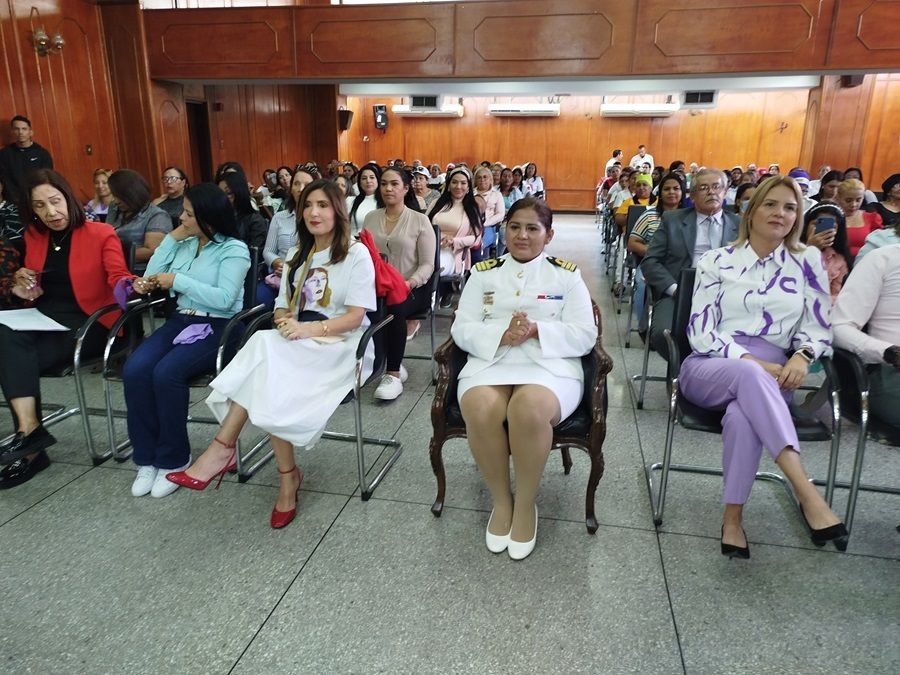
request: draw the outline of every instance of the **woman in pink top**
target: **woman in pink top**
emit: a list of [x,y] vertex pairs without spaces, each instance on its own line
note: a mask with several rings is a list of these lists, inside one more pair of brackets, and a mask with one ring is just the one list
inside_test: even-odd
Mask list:
[[801,242],[819,249],[822,253],[822,262],[828,276],[832,300],[836,299],[850,270],[851,256],[848,248],[845,216],[839,207],[830,203],[820,203],[808,210],[804,215],[804,227],[801,233]]
[[[476,203],[470,172],[464,167],[457,167],[447,174],[444,190],[440,198],[436,201],[429,214],[432,223],[439,226],[440,234],[441,277],[463,274],[471,268],[471,247],[480,240],[482,229],[480,212]],[[450,282],[441,281],[441,307],[449,307],[452,294]]]
[[475,194],[482,197],[486,204],[483,236],[480,258],[495,257],[498,228],[505,218],[506,210],[503,197],[499,191],[493,189],[493,176],[492,171],[484,166],[475,171]]
[[882,219],[877,213],[861,211],[861,206],[865,197],[865,185],[858,179],[846,179],[839,185],[837,193],[837,203],[843,211],[846,221],[848,245],[851,256],[855,257],[859,250],[864,244],[867,236],[873,231],[883,227]]

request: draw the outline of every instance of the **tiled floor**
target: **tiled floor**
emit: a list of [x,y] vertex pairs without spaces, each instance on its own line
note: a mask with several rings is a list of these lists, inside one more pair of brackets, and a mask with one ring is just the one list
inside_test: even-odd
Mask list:
[[[794,508],[778,486],[758,483],[746,512],[753,559],[730,562],[718,553],[720,478],[675,474],[671,479],[664,524],[657,531],[652,522],[643,464],[661,458],[665,418],[663,384],[649,384],[644,410],[635,410],[628,381],[640,368],[641,349],[623,347],[624,315],[617,316],[600,265],[600,238],[589,217],[559,217],[552,252],[578,263],[605,317],[604,345],[616,363],[611,375],[605,474],[597,492],[598,533],[589,537],[583,524],[587,458],[577,453],[571,476],[563,476],[558,454],[552,454],[541,489],[539,546],[524,563],[488,553],[482,542],[490,501],[463,441],[446,445],[447,502],[441,519],[429,512],[436,488],[427,455],[432,391],[425,361],[407,361],[411,376],[403,397],[388,406],[365,401],[364,421],[375,434],[398,434],[405,453],[368,503],[358,499],[353,446],[327,442],[297,457],[307,473],[296,522],[281,532],[267,527],[278,477],[270,464],[246,485],[229,478],[219,491],[179,492],[163,500],[130,497],[132,474],[128,464],[90,465],[76,418],[57,425],[52,466],[26,485],[0,493],[0,672],[11,673],[508,673],[720,673],[900,673],[897,639],[900,616],[900,512],[897,497],[862,493],[848,552],[813,547]],[[677,430],[677,460],[717,465],[721,450],[719,437]],[[870,444],[864,481],[900,484],[897,449]],[[72,381],[45,381],[45,400],[73,400]],[[824,475],[826,446],[813,444],[804,453],[809,470]],[[848,477],[853,428],[845,429],[840,477]],[[212,428],[194,425],[191,432],[196,448],[207,444]],[[331,426],[351,430],[350,410],[340,409]],[[98,376],[90,376],[90,397],[100,402]],[[369,459],[376,468],[390,453],[374,449]],[[420,333],[411,349],[427,349],[427,337]],[[839,490],[835,503],[843,510],[845,494]],[[4,417],[0,435],[11,430]]]

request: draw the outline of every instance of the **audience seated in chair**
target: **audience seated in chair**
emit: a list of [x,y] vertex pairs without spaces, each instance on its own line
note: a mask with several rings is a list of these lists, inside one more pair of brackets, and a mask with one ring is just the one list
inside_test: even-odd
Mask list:
[[296,243],[297,224],[296,219],[297,203],[304,188],[314,180],[313,176],[302,168],[296,170],[291,177],[289,190],[280,211],[276,212],[270,223],[262,255],[271,275],[259,284],[257,291],[257,300],[271,310],[277,297],[282,272],[287,253]]
[[900,438],[900,243],[877,248],[858,263],[848,278],[835,304],[833,317],[835,346],[845,349],[857,355],[867,366],[870,387],[869,394],[869,413],[893,431],[892,438]]
[[[168,481],[199,491],[235,466],[236,442],[247,420],[269,433],[281,481],[279,495],[269,521],[273,528],[283,528],[295,518],[298,492],[303,476],[295,461],[294,446],[305,447],[315,444],[333,413],[353,385],[357,361],[354,357],[359,337],[369,324],[366,311],[376,309],[374,270],[371,257],[365,245],[351,240],[349,221],[341,191],[332,181],[316,180],[305,188],[301,196],[297,233],[298,245],[290,250],[274,315],[275,330],[257,331],[211,384],[213,390],[206,402],[222,425],[207,449],[188,470],[168,474]],[[365,378],[373,371],[374,347],[370,342],[364,361]]]
[[384,330],[382,338],[387,360],[386,372],[374,394],[376,399],[393,400],[401,395],[407,374],[402,364],[407,342],[407,317],[421,313],[430,308],[432,292],[431,278],[434,268],[436,242],[433,227],[427,216],[409,207],[410,201],[416,201],[411,186],[411,175],[403,169],[387,168],[382,172],[378,198],[383,205],[366,216],[364,228],[370,232],[379,250],[405,279],[410,294],[404,302],[387,306],[386,311],[394,317]]
[[127,169],[121,169],[110,175],[108,183],[114,198],[113,204],[110,206],[106,222],[113,226],[123,245],[134,247],[135,272],[142,273],[148,261],[167,233],[174,229],[171,217],[158,206],[152,203],[150,189],[145,179],[137,172]]
[[229,320],[242,309],[245,278],[250,267],[248,247],[238,237],[234,211],[224,193],[214,185],[206,183],[186,189],[180,225],[167,235],[148,263],[147,276],[134,281],[134,290],[141,295],[159,288],[177,296],[177,309],[169,319],[137,348],[125,364],[123,375],[129,436],[133,447],[133,459],[138,468],[132,487],[132,495],[164,497],[178,487],[165,479],[166,472],[187,468],[191,455],[187,431],[190,379],[214,371],[220,338]]
[[[67,181],[49,168],[28,173],[25,184],[27,199],[23,205],[22,221],[26,224],[24,265],[14,273],[14,284],[10,290],[12,295],[36,308],[68,329],[64,331],[16,331],[0,324],[0,385],[13,413],[16,433],[11,441],[0,449],[0,463],[7,465],[0,473],[0,489],[13,487],[26,481],[50,464],[46,449],[55,443],[55,439],[41,424],[40,374],[72,360],[75,346],[75,333],[96,310],[116,303],[113,292],[118,283],[132,277],[127,268],[119,239],[109,225],[85,220],[84,212]],[[107,331],[118,318],[118,312],[110,312],[101,317],[85,336],[82,354],[95,357],[103,352]]]
[[[470,269],[472,256],[470,248],[478,242],[481,235],[481,215],[475,199],[471,175],[466,167],[456,167],[448,173],[443,193],[433,206],[428,215],[433,223],[439,226],[441,234],[441,277],[462,276]],[[450,307],[453,291],[450,281],[442,279],[440,286],[441,307]]]
[[829,288],[832,298],[836,299],[850,270],[852,259],[848,248],[846,222],[843,212],[836,204],[827,203],[818,203],[803,214],[803,227],[800,240],[804,244],[815,248],[821,251],[822,263],[829,281]]
[[[575,265],[544,255],[544,247],[553,237],[551,210],[540,200],[528,197],[514,204],[507,217],[507,255],[477,264],[463,292],[451,333],[456,344],[470,355],[460,375],[458,395],[472,453],[491,494],[494,507],[486,529],[486,544],[493,553],[507,550],[511,558],[520,559],[530,554],[536,542],[537,514],[535,503],[543,470],[552,445],[553,426],[570,415],[581,402],[584,384],[580,357],[593,349],[597,336],[589,293]],[[510,482],[510,454],[515,471],[516,491],[513,498]]]
[[702,169],[695,176],[689,189],[695,208],[672,211],[665,214],[649,245],[641,266],[642,273],[655,298],[653,326],[650,332],[651,343],[659,354],[665,356],[667,352],[663,331],[671,326],[674,309],[673,297],[677,289],[677,282],[681,269],[694,267],[702,254],[708,251],[730,243],[736,239],[738,228],[738,216],[722,211],[723,197],[727,182],[726,174],[716,169]]
[[[847,538],[847,531],[808,479],[800,460],[800,446],[788,406],[794,391],[802,384],[811,363],[831,351],[830,296],[819,250],[800,245],[802,194],[791,177],[773,176],[761,183],[741,221],[739,234],[733,245],[708,251],[699,258],[687,333],[693,352],[681,365],[680,384],[684,397],[699,407],[727,410],[723,420],[723,502],[725,506],[721,548],[724,555],[749,558],[749,548],[742,524],[742,512],[755,479],[763,447],[767,448],[793,487],[816,544]],[[699,183],[707,183],[702,174]]]

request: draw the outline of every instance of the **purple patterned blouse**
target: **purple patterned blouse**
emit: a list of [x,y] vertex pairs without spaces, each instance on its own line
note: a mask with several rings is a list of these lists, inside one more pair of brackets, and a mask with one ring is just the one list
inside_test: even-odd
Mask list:
[[822,264],[820,251],[812,246],[794,254],[781,245],[770,255],[760,259],[747,241],[743,244],[715,249],[702,255],[698,262],[690,319],[687,332],[692,349],[697,353],[713,357],[738,358],[749,352],[733,340],[734,336],[751,336],[760,337],[785,350],[810,346],[817,356],[830,355],[832,342],[831,301],[828,278]]

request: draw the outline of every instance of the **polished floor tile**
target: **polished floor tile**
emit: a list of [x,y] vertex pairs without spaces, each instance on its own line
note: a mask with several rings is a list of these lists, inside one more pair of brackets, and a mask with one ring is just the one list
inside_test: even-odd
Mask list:
[[[448,484],[442,517],[430,513],[437,488],[429,457],[433,392],[428,361],[407,359],[410,376],[402,396],[391,403],[374,402],[370,385],[360,404],[365,435],[400,439],[404,453],[368,502],[360,499],[355,444],[324,440],[295,456],[306,473],[296,521],[278,533],[267,526],[279,479],[272,461],[244,485],[229,474],[219,490],[179,491],[164,499],[131,498],[132,462],[92,465],[77,416],[53,426],[52,466],[24,486],[0,492],[0,586],[5,602],[0,624],[1,672],[66,673],[481,673],[533,672],[778,673],[886,673],[900,670],[895,646],[900,553],[897,496],[861,492],[848,553],[813,546],[792,499],[778,483],[757,482],[745,512],[752,559],[730,562],[719,554],[721,477],[671,473],[662,526],[654,528],[644,466],[662,459],[667,401],[664,383],[648,383],[644,409],[636,409],[631,377],[642,370],[642,346],[636,336],[624,347],[628,305],[618,314],[602,267],[601,241],[591,217],[558,215],[550,253],[576,262],[603,315],[603,345],[615,363],[610,375],[604,474],[596,493],[597,534],[587,535],[584,523],[588,457],[574,449],[571,475],[564,475],[559,452],[552,452],[540,487],[538,548],[522,563],[486,551],[483,534],[492,504],[464,439],[448,441],[442,453]],[[722,437],[676,429],[674,461],[719,467]],[[896,449],[868,443],[863,482],[900,485]],[[840,481],[850,476],[857,429],[844,424],[838,470]],[[75,402],[72,379],[44,380],[44,401]],[[802,455],[811,475],[825,476],[829,445],[811,444]],[[195,455],[207,447],[216,427],[192,422],[187,429]],[[393,449],[367,445],[364,467],[371,480]],[[349,433],[355,429],[351,406],[343,405],[329,422],[329,429]],[[91,406],[103,401],[100,376],[88,373],[84,383]],[[424,330],[407,346],[409,354],[427,354],[431,342]],[[204,389],[192,392],[192,415],[208,417]],[[94,417],[91,427],[99,449],[108,447],[104,421]],[[449,333],[449,317],[439,316],[435,340],[441,345]],[[664,374],[663,360],[651,353],[650,374]],[[833,504],[842,515],[847,491],[838,489]],[[245,446],[262,432],[251,427],[244,432]],[[8,416],[1,416],[0,435],[12,431]],[[122,405],[121,384],[112,391],[117,406]],[[125,421],[116,420],[116,431],[125,438]],[[778,473],[768,456],[762,468]]]

